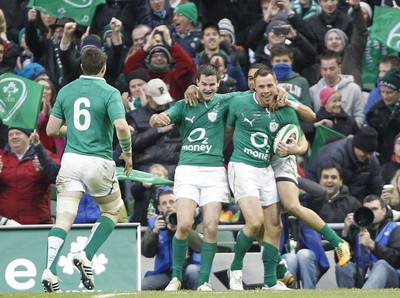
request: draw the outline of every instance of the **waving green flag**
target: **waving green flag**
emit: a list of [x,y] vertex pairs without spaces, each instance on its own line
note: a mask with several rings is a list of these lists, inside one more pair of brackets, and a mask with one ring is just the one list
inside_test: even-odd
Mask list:
[[400,9],[396,9],[391,7],[387,7],[375,6],[373,21],[373,24],[371,32],[371,38],[374,38],[385,44],[390,48],[399,52],[400,52]]
[[35,129],[37,124],[43,92],[43,86],[31,80],[10,73],[6,73],[0,76],[0,117],[5,125],[29,129]]
[[76,23],[80,24],[84,26],[90,26],[93,17],[97,6],[106,2],[105,0],[30,0],[28,7],[33,8],[42,12],[49,14],[58,18],[67,17],[74,19]]

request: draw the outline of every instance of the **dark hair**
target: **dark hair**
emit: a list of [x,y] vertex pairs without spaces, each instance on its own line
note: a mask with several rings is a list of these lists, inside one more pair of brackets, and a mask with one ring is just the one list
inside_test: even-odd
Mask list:
[[276,82],[276,78],[274,72],[270,69],[260,68],[262,69],[259,69],[255,72],[254,77],[254,81],[255,81],[257,77],[266,77],[270,75],[272,75],[274,78]]
[[252,69],[271,69],[265,64],[261,63],[257,62],[258,63],[254,63],[250,65],[249,70]]
[[201,28],[201,38],[203,38],[205,30],[209,28],[214,28],[218,33],[219,36],[220,34],[219,27],[217,23],[210,21],[208,21],[204,23]]
[[49,85],[52,93],[50,101],[51,103],[52,108],[54,104],[56,99],[57,93],[57,91],[54,84],[50,79],[42,77],[43,78],[36,78],[34,81],[38,83],[40,81],[46,81]]
[[81,58],[81,61],[83,73],[85,75],[95,75],[99,74],[103,67],[105,66],[107,61],[107,57],[105,53],[101,50],[97,48],[88,48],[83,51]]
[[173,190],[170,188],[167,189],[162,191],[157,195],[157,201],[159,201],[160,197],[164,195],[167,195],[174,194]]
[[277,56],[281,56],[288,55],[291,60],[293,61],[293,52],[292,48],[284,44],[275,44],[277,45],[273,45],[270,50],[270,60],[274,60],[272,59]]
[[335,59],[338,64],[340,65],[341,63],[341,57],[338,53],[331,50],[325,50],[320,56],[320,61],[324,60],[328,60]]
[[197,73],[197,79],[199,80],[202,74],[203,75],[207,77],[212,76],[216,76],[218,82],[220,79],[220,75],[218,70],[214,65],[210,64],[203,64],[199,66]]
[[368,195],[364,198],[363,203],[367,203],[375,201],[379,201],[381,208],[387,207],[386,206],[385,201],[380,197],[377,195],[371,194],[369,195]]
[[333,168],[337,170],[339,174],[339,178],[342,179],[343,175],[343,171],[341,166],[335,162],[329,162],[325,164],[321,167],[319,174],[320,177],[321,175],[323,170],[332,169],[334,169]]
[[227,59],[226,55],[219,53],[214,53],[210,58],[210,62],[212,58],[216,56],[219,57],[221,57],[223,61],[226,68],[227,68]]
[[380,63],[391,64],[391,68],[396,68],[394,69],[400,70],[400,57],[394,56],[390,56],[384,56],[380,61]]

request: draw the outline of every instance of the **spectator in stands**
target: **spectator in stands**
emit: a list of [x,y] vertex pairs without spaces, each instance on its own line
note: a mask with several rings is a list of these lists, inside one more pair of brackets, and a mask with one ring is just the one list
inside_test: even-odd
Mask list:
[[148,36],[151,32],[152,31],[151,27],[145,24],[139,24],[133,29],[131,34],[132,44],[128,51],[124,56],[125,57],[124,62],[139,49],[143,49],[144,46],[146,42],[146,40]]
[[51,202],[50,198],[51,184],[54,183],[60,166],[60,161],[57,156],[44,148],[40,141],[38,134],[24,128],[10,127],[8,130],[8,143],[4,149],[0,150],[0,214],[21,224],[49,224],[53,223],[51,215]]
[[340,91],[330,87],[322,88],[320,92],[321,107],[316,114],[316,119],[313,123],[307,122],[302,123],[301,127],[309,142],[312,143],[315,135],[316,130],[319,125],[323,125],[332,129],[346,136],[353,135],[359,130],[358,126],[354,118],[350,116],[343,110],[342,105],[342,96]]
[[174,29],[171,34],[173,41],[177,43],[187,52],[190,57],[194,58],[199,51],[201,47],[201,32],[197,25],[198,25],[198,12],[195,4],[191,2],[186,2],[188,3],[178,5],[174,10],[173,23]]
[[348,240],[355,252],[353,262],[350,262],[343,267],[336,266],[336,278],[339,288],[352,288],[357,287],[365,289],[380,288],[396,288],[400,285],[397,272],[400,267],[400,228],[398,224],[392,221],[391,215],[383,199],[375,195],[367,195],[363,201],[363,206],[369,208],[373,214],[373,220],[371,224],[366,227],[360,226],[360,222],[354,217],[354,213],[349,213],[344,222],[344,227],[342,231],[342,236]]
[[[24,28],[20,30],[18,37],[18,43],[20,46],[20,53],[18,57],[17,58],[16,65],[14,71],[17,75],[19,70],[20,72],[24,67],[33,62],[34,62],[34,55],[29,48],[26,43],[25,34],[26,29]],[[39,30],[37,30],[37,34],[39,35],[40,34]]]
[[365,114],[367,114],[374,105],[380,101],[381,101],[382,97],[380,87],[380,82],[386,73],[392,68],[400,69],[400,57],[394,56],[385,56],[380,60],[379,64],[378,75],[378,84],[374,89],[370,91],[367,101],[365,109]]
[[291,94],[294,98],[306,106],[311,107],[311,99],[309,89],[309,85],[306,79],[297,73],[292,70],[293,60],[293,49],[285,44],[276,44],[271,47],[270,55],[272,68],[275,74],[279,84],[285,88],[287,92]]
[[343,174],[342,167],[338,164],[334,162],[329,162],[321,166],[321,169],[318,184],[305,178],[299,179],[299,186],[305,193],[302,197],[302,201],[305,201],[306,206],[315,211],[325,222],[332,223],[342,223],[345,219],[348,213],[354,212],[357,208],[361,207],[361,202],[349,193],[349,189],[343,182]]
[[161,25],[166,25],[170,30],[172,29],[172,25],[174,9],[170,6],[169,1],[163,0],[148,0],[149,5],[150,9],[150,26],[153,28],[157,27]]
[[[217,23],[211,22],[207,22],[203,24],[201,31],[201,42],[203,46],[204,50],[197,54],[195,59],[197,66],[204,64],[209,64],[211,58],[214,54],[218,54],[225,55],[227,60],[227,71],[228,75],[236,80],[238,89],[239,91],[243,91],[247,90],[246,81],[243,71],[240,66],[237,56],[230,56],[230,54],[221,49],[220,44],[221,41],[220,30]],[[235,57],[235,60],[231,59]]]
[[364,20],[362,10],[360,4],[360,0],[351,0],[347,2],[353,10],[351,15],[352,19],[353,33],[350,40],[345,32],[338,28],[333,28],[328,30],[325,35],[325,45],[326,49],[339,53],[342,59],[341,63],[342,67],[341,70],[343,74],[352,75],[356,84],[362,88],[361,71],[365,48],[367,43],[368,36],[368,32],[366,24]]
[[312,17],[306,20],[310,23],[311,29],[315,36],[316,40],[316,47],[318,53],[322,53],[325,48],[325,36],[328,30],[332,28],[337,28],[341,30],[351,39],[353,29],[351,19],[349,16],[338,9],[339,0],[318,0],[318,4],[320,5],[321,9],[321,13]]
[[391,159],[391,160],[381,166],[381,171],[383,179],[385,184],[389,184],[394,176],[396,171],[400,170],[400,133],[396,135],[394,139],[393,152]]
[[147,103],[146,95],[144,94],[143,89],[146,84],[150,80],[148,74],[142,69],[138,69],[133,71],[128,75],[126,80],[129,88],[128,92],[122,93],[122,97],[124,104],[126,112],[129,112],[133,110],[146,105]]
[[380,85],[382,100],[375,104],[370,110],[366,116],[368,124],[377,130],[378,134],[379,145],[377,151],[379,154],[379,159],[382,164],[390,161],[393,151],[393,141],[395,137],[400,131],[400,69],[391,68],[381,80]]
[[[159,79],[151,79],[144,88],[148,104],[143,107],[130,111],[126,116],[128,124],[133,127],[132,139],[133,157],[133,165],[134,169],[147,172],[150,166],[155,163],[159,163],[166,167],[169,173],[169,178],[173,180],[175,169],[179,159],[179,155],[181,144],[179,131],[178,127],[171,125],[158,128],[150,128],[149,121],[152,115],[156,113],[160,113],[164,111],[172,105],[173,100],[167,89],[166,83]],[[117,146],[114,153],[114,160],[119,164],[118,158],[121,148]]]
[[30,9],[28,12],[27,20],[25,24],[25,37],[26,43],[35,58],[35,62],[37,62],[44,66],[50,78],[58,90],[67,83],[64,76],[65,69],[64,68],[60,56],[60,44],[65,24],[71,20],[67,18],[61,18],[49,26],[51,34],[47,37],[43,37],[38,34],[36,22],[38,12],[34,9]]
[[61,159],[65,146],[65,139],[58,137],[49,137],[46,132],[46,128],[50,115],[53,106],[56,98],[57,92],[54,85],[50,79],[44,78],[41,78],[34,80],[38,83],[44,87],[42,98],[41,110],[39,114],[37,127],[37,131],[39,135],[41,142],[46,149],[56,154]]
[[298,0],[293,0],[295,1],[291,1],[291,6],[295,13],[299,15],[302,19],[306,20],[312,17],[320,14],[321,10],[321,8],[317,2],[318,1],[312,0],[302,0],[304,1]]
[[[171,188],[161,192],[158,196],[158,210],[159,214],[150,218],[148,227],[142,239],[142,255],[148,258],[155,258],[154,271],[146,272],[144,279],[142,281],[142,290],[164,290],[172,278],[171,273],[173,264],[172,253],[172,242],[176,229],[176,225],[166,220],[166,215],[176,212],[175,196]],[[189,232],[188,242],[190,253],[186,264],[183,270],[182,288],[196,291],[199,278],[200,257],[200,253],[202,241],[202,235],[193,229]]]
[[382,200],[383,199],[390,209],[395,210],[400,210],[400,170],[397,170],[394,174],[394,175],[390,183],[385,185],[383,188],[381,196]]
[[12,68],[4,62],[4,55],[7,53],[8,47],[7,43],[0,37],[0,75],[5,73],[8,72],[13,72]]
[[248,39],[248,45],[255,53],[255,62],[259,62],[267,64],[267,66],[272,67],[271,62],[271,47],[278,44],[290,44],[293,48],[293,62],[292,67],[294,71],[301,73],[306,68],[314,64],[317,53],[315,48],[309,40],[302,34],[300,30],[295,30],[289,22],[285,12],[281,12],[272,18],[271,16],[260,19],[250,32]]
[[323,88],[330,87],[339,90],[342,96],[342,108],[348,115],[354,118],[359,127],[364,124],[365,117],[364,112],[364,102],[361,89],[354,81],[353,76],[341,74],[341,64],[339,54],[330,50],[326,50],[320,57],[320,72],[322,77],[317,84],[313,85],[310,90],[314,111],[318,111],[321,106],[320,93]]
[[[80,58],[83,52],[87,48],[97,48],[102,49],[103,47],[100,37],[96,35],[89,35],[83,38],[80,44],[79,52],[77,53],[73,43],[74,39],[74,34],[77,29],[77,24],[73,22],[69,22],[65,24],[60,46],[60,58],[64,71],[64,79],[68,83],[78,78],[82,73],[80,66],[81,60]],[[122,26],[122,22],[116,18],[112,18],[109,24],[112,31],[112,45],[107,54],[107,63],[106,72],[104,77],[108,84],[115,86],[120,72],[120,62],[122,58],[122,53],[123,47],[121,30]]]
[[[123,70],[126,77],[131,72],[146,65],[146,71],[151,79],[160,78],[169,86],[169,91],[173,99],[178,100],[182,98],[186,89],[192,81],[193,76],[195,72],[194,62],[184,50],[182,47],[172,41],[168,28],[164,25],[154,28],[145,45],[142,50],[138,50],[126,60]],[[155,36],[160,33],[161,33],[166,46],[158,45],[157,46]],[[174,59],[175,64],[172,63]]]
[[319,180],[322,166],[330,162],[334,162],[340,165],[343,171],[343,183],[349,187],[350,194],[357,198],[361,202],[364,197],[368,194],[380,195],[383,187],[383,180],[379,168],[379,162],[377,158],[374,154],[378,146],[377,133],[373,128],[366,126],[362,126],[353,138],[349,138],[341,139],[323,146],[318,153],[316,158],[312,161],[307,170],[306,177],[316,182]]
[[227,72],[227,60],[225,55],[222,55],[217,53],[212,56],[210,60],[210,64],[214,65],[218,70],[220,74],[221,77],[217,93],[223,94],[231,92],[237,91],[237,84],[236,80],[229,76]]

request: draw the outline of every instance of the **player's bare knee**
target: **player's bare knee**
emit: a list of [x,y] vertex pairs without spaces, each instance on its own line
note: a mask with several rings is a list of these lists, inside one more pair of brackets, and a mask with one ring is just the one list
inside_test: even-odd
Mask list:
[[107,213],[113,215],[118,215],[122,208],[123,204],[124,204],[122,199],[120,195],[117,199],[110,202],[104,203],[98,203],[100,210],[103,213]]

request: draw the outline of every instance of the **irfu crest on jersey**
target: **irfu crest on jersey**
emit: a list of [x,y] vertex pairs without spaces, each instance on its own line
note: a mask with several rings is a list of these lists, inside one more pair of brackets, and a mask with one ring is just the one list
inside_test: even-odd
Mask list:
[[215,122],[217,118],[217,112],[209,112],[208,114],[208,118],[211,122]]
[[277,122],[273,121],[269,123],[271,124],[270,125],[269,127],[271,132],[274,132],[278,129],[279,125]]

